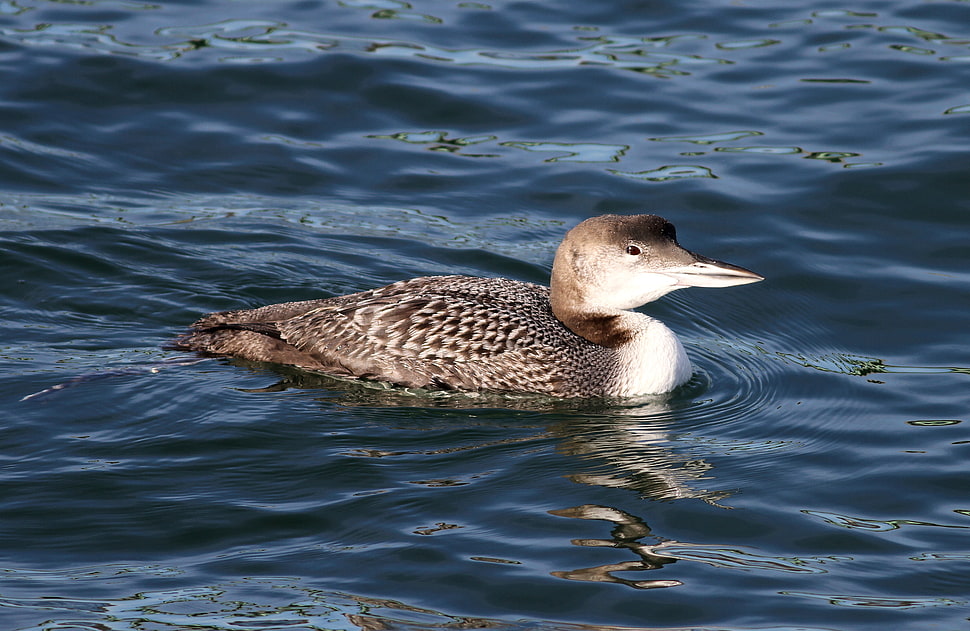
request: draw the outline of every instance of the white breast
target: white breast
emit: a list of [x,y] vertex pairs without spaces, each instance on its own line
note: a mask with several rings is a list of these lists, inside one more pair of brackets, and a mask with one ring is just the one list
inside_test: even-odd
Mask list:
[[628,312],[629,324],[636,332],[633,340],[618,349],[618,363],[615,383],[609,395],[621,397],[665,393],[688,381],[692,374],[691,364],[681,343],[674,333],[661,322],[636,312]]

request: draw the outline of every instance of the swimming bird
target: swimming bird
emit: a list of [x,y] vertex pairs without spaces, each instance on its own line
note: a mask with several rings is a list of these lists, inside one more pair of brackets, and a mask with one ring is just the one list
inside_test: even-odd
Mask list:
[[172,344],[176,349],[290,365],[339,377],[372,380],[413,388],[541,394],[557,397],[621,397],[668,393],[691,378],[692,366],[677,336],[661,321],[631,310],[682,287],[724,287],[761,281],[763,277],[747,269],[696,254],[679,245],[673,224],[656,215],[604,215],[585,220],[567,232],[554,257],[550,287],[515,280],[452,275],[420,277],[349,295],[208,314]]

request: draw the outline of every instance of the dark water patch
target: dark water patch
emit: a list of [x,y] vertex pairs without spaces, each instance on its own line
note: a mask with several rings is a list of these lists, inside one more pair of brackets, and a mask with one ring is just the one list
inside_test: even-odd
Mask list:
[[[767,147],[801,147],[806,155],[837,167],[880,166],[898,161],[904,154],[887,155],[885,145],[842,124],[890,103],[904,106],[918,92],[920,108],[936,103],[919,136],[942,134],[940,113],[960,106],[951,68],[933,75],[918,58],[910,74],[900,76],[896,63],[889,87],[870,77],[884,67],[890,39],[923,41],[927,38],[960,48],[961,38],[914,27],[845,22],[859,17],[821,13],[785,29],[756,21],[766,12],[723,12],[729,22],[785,36],[724,41],[706,17],[695,15],[692,34],[624,35],[585,31],[564,21],[554,35],[533,27],[531,34],[574,46],[536,51],[437,48],[420,41],[373,40],[292,30],[285,22],[264,19],[256,5],[238,5],[246,17],[223,19],[196,27],[175,26],[150,28],[172,10],[156,6],[129,12],[128,27],[144,39],[183,40],[155,47],[122,41],[92,14],[90,25],[57,25],[66,16],[57,14],[31,28],[12,26],[4,31],[11,40],[41,47],[37,65],[45,69],[31,81],[11,87],[13,101],[56,104],[74,110],[69,117],[51,116],[36,108],[34,129],[46,125],[46,133],[14,138],[13,144],[32,152],[31,160],[9,166],[24,185],[50,189],[59,181],[44,170],[71,174],[76,183],[101,181],[107,171],[128,173],[124,187],[228,191],[239,188],[284,191],[331,186],[361,177],[360,168],[370,152],[324,141],[333,134],[325,122],[339,116],[342,130],[356,138],[421,133],[447,120],[449,138],[497,138],[475,148],[477,155],[509,157],[503,146],[633,147],[622,156],[610,153],[624,168],[605,171],[647,183],[670,182],[670,172],[724,175],[737,154],[749,154],[758,147],[723,147],[703,161],[686,162],[672,155],[648,156],[653,149],[629,142],[629,129],[639,138],[656,137],[656,131],[711,133],[715,130],[686,129],[679,121],[702,118],[741,123],[764,134],[759,123],[771,110],[778,114]],[[513,132],[539,120],[528,107],[538,94],[553,88],[567,100],[560,106],[583,102],[581,92],[562,89],[566,77],[545,73],[563,64],[611,90],[610,110],[640,119],[640,123],[619,117],[594,137],[575,134],[573,118],[553,119],[541,135],[527,136]],[[851,69],[858,63],[873,63],[875,70],[858,79],[849,72],[834,79],[870,82],[874,85],[779,86],[772,76],[737,74],[736,68],[764,69],[751,52],[771,49],[781,71],[825,72],[832,64]],[[314,8],[353,20],[355,29],[367,24],[438,38],[452,30],[404,20],[360,19],[359,7]],[[90,141],[75,134],[79,121],[128,140],[124,166],[91,152]],[[739,106],[728,109],[699,96],[696,73],[708,69],[729,69],[714,79],[733,93]],[[158,58],[189,59],[209,51],[234,52],[207,71],[179,65],[163,71],[164,81],[155,79]],[[843,32],[857,39],[840,60],[819,55],[806,40]],[[836,146],[813,146],[804,129],[823,125],[844,137]],[[645,94],[638,76],[651,70],[689,82],[684,85],[663,84]],[[219,165],[221,155],[243,151],[259,155],[263,163],[249,167]],[[927,144],[912,131],[896,127],[893,146],[911,148]],[[194,145],[190,150],[177,138],[157,134],[173,125],[193,131]],[[506,84],[502,97],[484,102],[474,86],[484,83]],[[458,14],[500,15],[499,11],[472,11],[450,8]],[[327,105],[314,113],[302,106],[311,99]],[[235,64],[252,54],[250,61],[286,61],[282,64]],[[549,158],[529,161],[524,154],[517,162],[532,168]],[[220,121],[211,120],[205,108],[221,108]],[[476,26],[491,36],[506,29]],[[85,16],[90,11],[80,4],[69,11]],[[70,53],[76,46],[91,54],[76,58]],[[736,55],[736,59],[707,58],[710,53]],[[824,75],[810,74],[800,79],[831,81]],[[667,99],[678,96],[679,110],[666,106]],[[603,74],[630,68],[638,70],[630,75]],[[20,17],[36,20],[43,16],[30,10]],[[778,153],[760,151],[762,160]],[[779,42],[766,48],[751,43]]]

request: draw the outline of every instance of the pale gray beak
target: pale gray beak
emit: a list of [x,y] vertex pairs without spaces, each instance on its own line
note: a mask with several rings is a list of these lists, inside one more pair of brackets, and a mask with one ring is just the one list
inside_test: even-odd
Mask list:
[[739,266],[709,258],[690,252],[695,259],[693,263],[664,269],[659,272],[677,279],[678,285],[700,287],[726,287],[751,283],[760,281],[765,279],[761,275]]

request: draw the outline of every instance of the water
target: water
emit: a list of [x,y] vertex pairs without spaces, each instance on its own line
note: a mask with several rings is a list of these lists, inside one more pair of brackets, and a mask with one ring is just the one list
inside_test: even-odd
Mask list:
[[[0,3],[0,267],[3,271],[0,353],[0,621],[15,630],[491,628],[512,629],[964,629],[970,616],[967,387],[968,222],[970,6],[961,2],[749,3],[206,2],[153,4],[110,0],[78,3],[17,0]],[[464,273],[546,282],[554,250],[565,229],[596,213],[645,211],[667,215],[688,248],[759,271],[768,280],[748,287],[678,292],[644,308],[677,330],[696,365],[695,379],[669,399],[612,404],[422,395],[341,382],[280,367],[181,355],[161,347],[204,312],[352,292],[420,274]]]

